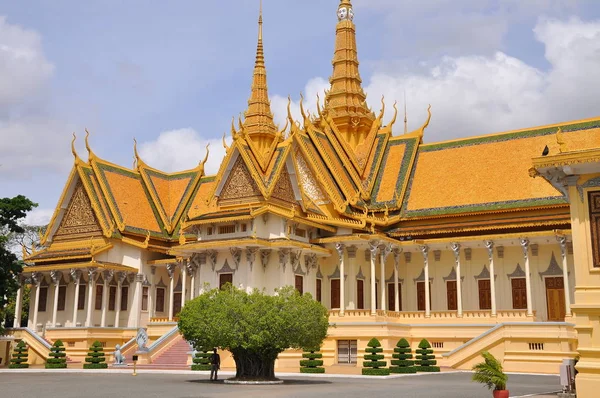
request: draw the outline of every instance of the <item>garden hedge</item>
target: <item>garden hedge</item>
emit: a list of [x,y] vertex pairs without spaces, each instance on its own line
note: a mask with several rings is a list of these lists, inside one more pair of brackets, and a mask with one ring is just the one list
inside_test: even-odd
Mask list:
[[390,370],[385,367],[387,362],[381,360],[384,359],[384,355],[379,353],[383,353],[383,348],[381,348],[381,343],[375,338],[373,338],[368,342],[364,357],[362,373],[364,375],[385,376],[390,374]]
[[435,359],[435,355],[433,355],[433,351],[429,342],[424,338],[419,344],[418,348],[416,351],[416,368],[415,366],[417,372],[440,372],[440,367],[436,366],[437,362]]
[[85,362],[83,366],[84,369],[104,369],[108,368],[108,364],[106,363],[106,359],[102,345],[99,341],[95,341],[89,349],[88,356],[85,358]]
[[29,367],[28,360],[28,347],[22,339],[14,349],[11,360],[10,361],[9,368],[14,369],[27,368]]
[[390,371],[392,373],[417,373],[414,365],[413,354],[412,356],[410,345],[406,339],[402,337],[397,343],[392,356],[394,358],[391,362]]
[[52,346],[47,361],[46,359],[45,369],[54,369],[67,368],[65,348],[61,340],[57,340]]
[[300,361],[300,373],[309,373],[313,374],[318,373],[325,373],[325,369],[323,367],[322,353],[314,351],[318,350],[306,350],[301,356],[306,359]]
[[211,359],[212,353],[207,349],[203,347],[199,347],[193,359],[193,363],[191,366],[191,370],[196,371],[207,371],[211,370]]

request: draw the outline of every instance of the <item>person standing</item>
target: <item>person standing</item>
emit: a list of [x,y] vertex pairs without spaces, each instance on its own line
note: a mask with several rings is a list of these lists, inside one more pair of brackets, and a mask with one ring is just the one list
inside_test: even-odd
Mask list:
[[213,374],[214,376],[214,381],[217,381],[218,377],[218,371],[220,368],[220,356],[217,352],[217,348],[214,348],[213,353],[211,357],[211,369],[210,380],[213,381]]

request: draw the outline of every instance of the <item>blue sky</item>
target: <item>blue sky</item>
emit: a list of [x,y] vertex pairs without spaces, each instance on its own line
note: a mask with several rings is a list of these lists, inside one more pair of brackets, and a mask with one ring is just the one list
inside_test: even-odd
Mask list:
[[[132,140],[137,137],[143,158],[153,166],[169,171],[193,167],[203,157],[205,141],[213,141],[208,173],[217,170],[223,152],[219,142],[223,132],[228,131],[231,118],[244,111],[249,92],[256,45],[258,0],[102,1],[40,0],[20,1],[0,0],[0,197],[25,194],[41,205],[28,221],[43,224],[57,201],[73,161],[69,144],[73,131],[82,139],[84,128],[90,129],[92,147],[98,156],[129,167],[132,163]],[[600,6],[593,1],[559,0],[354,0],[362,78],[372,107],[378,111],[382,93],[390,105],[395,100],[402,102],[406,90],[410,129],[423,123],[427,104],[433,105],[433,119],[424,139],[429,142],[595,116],[595,93],[600,87]],[[287,95],[292,95],[295,107],[301,91],[306,94],[309,107],[314,105],[315,94],[325,89],[331,69],[338,0],[264,0],[264,35],[269,87],[276,119],[282,124]],[[80,138],[77,146],[83,158],[86,154]]]

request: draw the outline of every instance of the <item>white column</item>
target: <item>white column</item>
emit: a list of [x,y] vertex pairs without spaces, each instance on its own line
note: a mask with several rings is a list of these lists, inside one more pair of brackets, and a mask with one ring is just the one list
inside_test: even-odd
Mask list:
[[79,295],[81,275],[81,271],[77,269],[71,269],[70,272],[72,280],[75,284],[74,295],[73,311],[72,322],[72,327],[76,327],[77,325],[78,307]]
[[428,249],[429,249],[427,245],[420,245],[420,249],[424,258],[424,276],[425,298],[425,317],[428,318],[431,316],[430,289],[429,282],[429,274],[428,253]]
[[150,282],[151,286],[149,287],[148,298],[148,304],[149,322],[155,315],[155,299],[156,295],[155,280],[156,266],[151,266],[151,273]]
[[18,277],[18,281],[19,287],[17,291],[15,307],[15,315],[13,323],[13,328],[19,328],[21,325],[22,308],[23,300],[23,284],[22,277],[20,274]]
[[195,295],[195,265],[191,264],[190,260],[189,262],[188,260],[187,271],[190,277],[189,300],[193,300]]
[[565,236],[559,235],[557,237],[560,246],[562,258],[562,264],[563,278],[565,301],[565,307],[566,311],[565,316],[572,316],[571,308],[570,295],[570,289],[568,275],[567,252],[567,240]]
[[181,308],[183,309],[186,299],[186,294],[187,276],[187,272],[186,268],[187,264],[187,260],[183,260],[181,264],[181,271],[182,285],[181,304]]
[[173,319],[173,313],[174,291],[174,273],[176,268],[176,264],[167,264],[166,268],[167,268],[168,275],[170,279],[169,286],[169,299],[168,316],[168,320],[171,322]]
[[385,261],[386,257],[384,253],[385,251],[384,245],[380,249],[380,305],[380,309],[384,311],[388,310],[387,309],[386,302],[386,287],[385,270]]
[[123,283],[128,275],[124,272],[119,272],[117,276],[117,291],[115,307],[115,316],[114,327],[118,329],[120,322],[120,316],[122,297],[122,291]]
[[457,315],[459,318],[463,316],[462,293],[461,265],[460,256],[460,244],[454,242],[450,244],[450,245],[455,257],[456,271],[456,277],[457,299]]
[[356,267],[356,263],[357,247],[353,245],[346,248],[347,261],[348,273],[348,304],[346,308],[352,310],[356,309],[357,298]]
[[395,313],[400,311],[400,305],[399,282],[399,276],[400,256],[402,252],[402,248],[396,248],[394,251],[394,292],[395,296],[394,309]]
[[135,318],[134,319],[134,327],[139,328],[141,324],[141,311],[142,293],[144,276],[141,272],[135,275],[135,279],[136,285],[135,284],[134,302],[133,300],[134,305],[131,311],[134,311]]
[[59,287],[62,276],[62,273],[58,271],[51,271],[51,279],[54,285],[54,299],[53,304],[52,323],[52,327],[56,327],[57,321],[57,309],[58,305]]
[[495,286],[495,275],[494,258],[494,254],[493,252],[494,244],[492,240],[485,241],[485,245],[488,251],[490,278],[491,307],[491,316],[494,317],[497,315],[496,297]]
[[108,298],[109,294],[108,290],[109,286],[109,283],[113,276],[113,271],[105,271],[103,274],[104,281],[103,286],[102,307],[101,318],[101,327],[106,327],[106,315],[108,307]]
[[33,323],[32,328],[37,334],[37,329],[38,309],[39,305],[40,287],[41,281],[43,277],[44,276],[40,273],[32,273],[32,279],[36,287],[36,291],[34,303],[33,314]]
[[89,277],[88,286],[89,292],[88,290],[87,307],[87,312],[85,326],[90,328],[92,325],[92,318],[94,306],[93,300],[95,287],[96,268],[88,268],[87,272]]
[[335,243],[335,247],[339,257],[338,262],[339,260],[340,278],[340,313],[339,311],[340,316],[344,316],[345,308],[345,271],[344,252],[345,246],[340,243]]
[[376,304],[376,275],[375,266],[377,256],[378,244],[377,240],[369,243],[369,248],[371,255],[370,259],[371,263],[370,271],[371,285],[370,293],[371,299],[371,315],[376,315],[377,311]]
[[533,316],[532,305],[532,296],[530,274],[530,262],[528,253],[529,241],[527,238],[519,239],[522,247],[524,255],[525,263],[526,290],[527,304],[527,316]]

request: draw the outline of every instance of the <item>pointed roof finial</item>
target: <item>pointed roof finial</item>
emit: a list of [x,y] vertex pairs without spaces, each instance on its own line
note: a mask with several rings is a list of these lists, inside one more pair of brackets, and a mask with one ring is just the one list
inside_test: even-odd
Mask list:
[[408,133],[407,120],[407,107],[406,94],[406,90],[404,90],[404,133],[406,134]]
[[263,27],[262,0],[261,0],[258,21],[258,40],[251,95],[248,103],[248,107],[244,115],[245,119],[243,125],[249,135],[256,133],[269,133],[275,135],[278,130],[274,123],[269,101],[263,42]]

